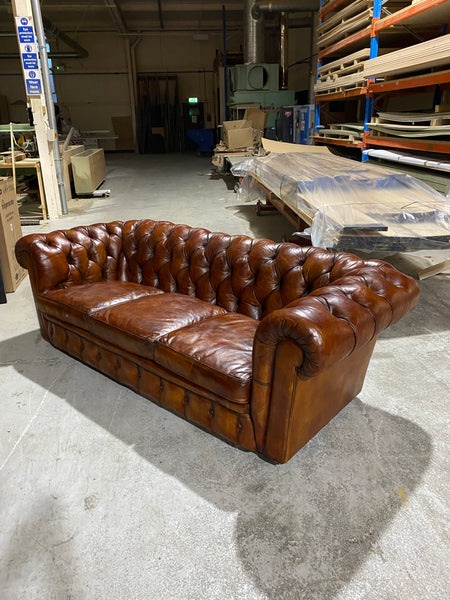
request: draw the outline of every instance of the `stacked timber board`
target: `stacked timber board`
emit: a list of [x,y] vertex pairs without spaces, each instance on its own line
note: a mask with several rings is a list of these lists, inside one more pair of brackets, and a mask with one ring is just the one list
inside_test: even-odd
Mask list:
[[[333,46],[344,40],[349,36],[370,25],[373,14],[373,0],[356,0],[348,3],[342,8],[342,4],[338,5],[338,12],[331,11],[325,15],[323,21],[317,29],[319,35],[318,46],[323,50],[331,50]],[[346,91],[365,87],[364,63],[369,57],[371,50],[367,47],[328,63],[322,64],[319,68],[318,79],[314,89],[318,96]]]
[[318,28],[319,37],[319,47],[326,48],[339,41],[351,34],[366,27],[370,24],[373,13],[373,0],[355,0],[335,13],[328,13]]
[[370,78],[377,78],[403,74],[438,67],[450,67],[450,34],[448,34],[383,55],[365,62],[363,72],[365,77]]
[[[364,71],[364,62],[370,58],[370,31],[372,23],[374,0],[359,0],[345,1],[332,4],[338,7],[324,14],[323,20],[317,29],[318,35],[318,46],[326,56],[336,55],[335,50],[339,49],[339,55],[345,46],[346,40],[362,34],[366,42],[366,47],[328,63],[322,64],[319,68],[318,79],[314,89],[317,95],[345,92],[352,89],[365,88],[367,77]],[[383,3],[387,5],[394,4],[393,9],[402,8],[406,3],[396,1]],[[331,2],[324,2],[322,8],[326,8]]]
[[312,153],[306,154],[271,154],[265,157],[253,158],[246,166],[247,173],[280,199],[307,223],[311,225],[315,245],[342,250],[354,249],[407,251],[424,248],[450,248],[450,213],[443,197],[410,176],[377,166],[360,163],[341,157]]

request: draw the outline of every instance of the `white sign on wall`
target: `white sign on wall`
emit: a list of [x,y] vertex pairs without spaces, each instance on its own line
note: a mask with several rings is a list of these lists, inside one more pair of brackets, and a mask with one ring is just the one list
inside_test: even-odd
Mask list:
[[16,17],[16,22],[21,60],[24,76],[27,95],[42,95],[42,80],[39,62],[33,23],[31,17]]

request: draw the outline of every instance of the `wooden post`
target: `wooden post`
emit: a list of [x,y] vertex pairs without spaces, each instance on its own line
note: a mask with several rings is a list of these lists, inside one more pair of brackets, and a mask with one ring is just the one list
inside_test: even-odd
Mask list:
[[[58,219],[61,213],[61,208],[59,198],[59,192],[53,155],[52,143],[49,139],[49,135],[50,127],[48,121],[44,92],[39,95],[27,95],[27,100],[32,112],[43,180],[45,191],[45,200],[47,205],[48,215],[48,219],[53,220]],[[33,14],[30,0],[12,0],[12,7],[17,29],[17,17],[22,17],[31,20]],[[21,45],[18,30],[17,35],[19,50],[20,55]]]

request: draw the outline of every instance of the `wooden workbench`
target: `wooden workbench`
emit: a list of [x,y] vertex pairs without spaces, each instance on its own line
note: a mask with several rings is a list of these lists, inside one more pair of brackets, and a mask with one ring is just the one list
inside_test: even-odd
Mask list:
[[[42,211],[43,219],[47,221],[47,209],[45,197],[45,194],[42,177],[40,162],[39,158],[26,158],[16,162],[15,167],[16,171],[24,170],[27,169],[36,171],[37,179],[38,183],[38,187],[40,206]],[[12,164],[0,163],[0,170],[10,170],[12,173],[13,166]]]

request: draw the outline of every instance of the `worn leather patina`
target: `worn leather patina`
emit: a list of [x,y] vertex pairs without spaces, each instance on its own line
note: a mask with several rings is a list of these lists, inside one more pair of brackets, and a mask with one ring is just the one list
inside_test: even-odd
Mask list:
[[271,462],[285,463],[360,392],[377,335],[416,306],[420,292],[415,281],[380,260],[363,260],[352,254],[328,252],[324,249],[223,234],[173,223],[147,220],[119,221],[25,236],[16,245],[16,258],[29,272],[42,335],[56,347],[194,423],[241,448],[255,452]]

